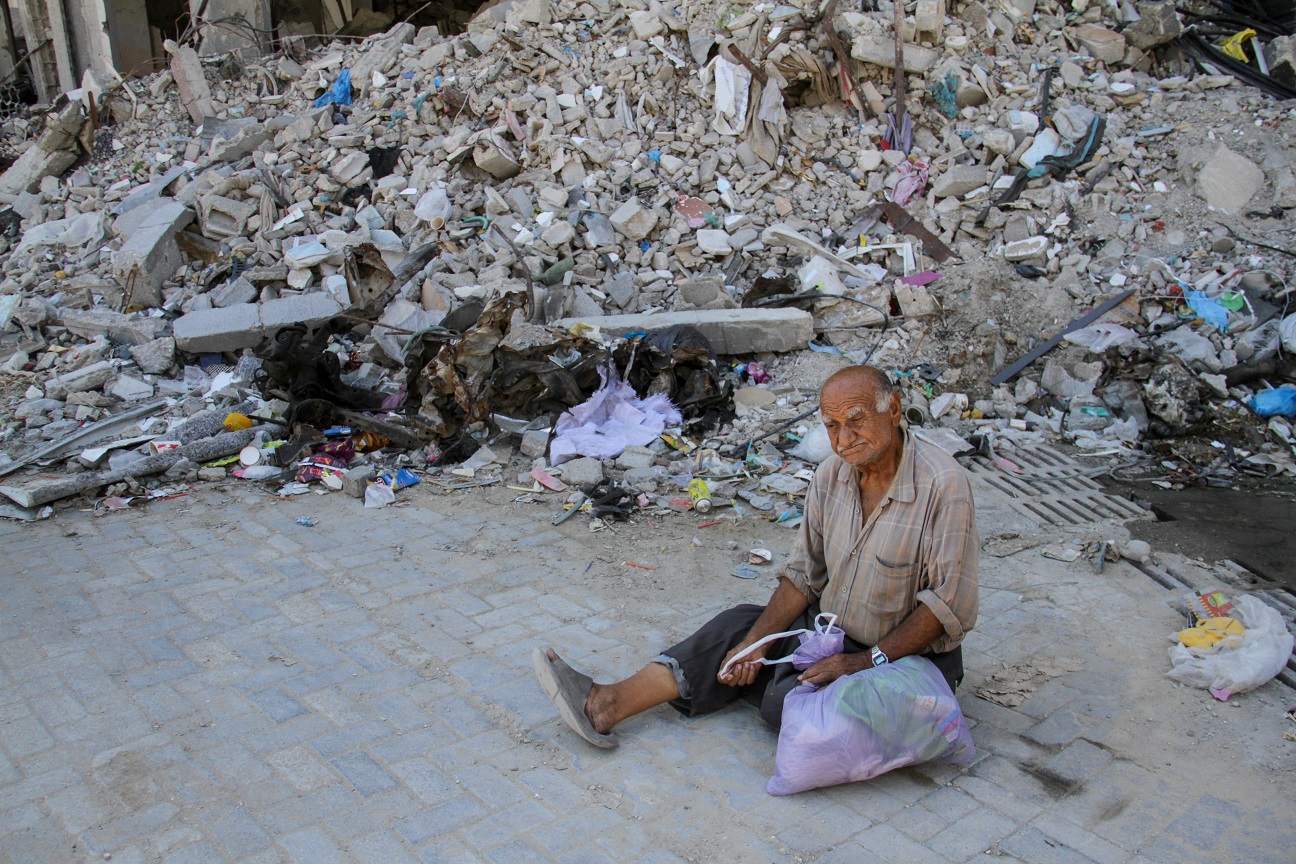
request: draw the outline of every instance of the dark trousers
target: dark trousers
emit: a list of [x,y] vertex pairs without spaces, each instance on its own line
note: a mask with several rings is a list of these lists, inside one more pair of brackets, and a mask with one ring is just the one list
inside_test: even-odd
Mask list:
[[[716,677],[726,655],[744,639],[766,607],[745,604],[723,611],[692,635],[663,653],[677,662],[688,686],[689,696],[671,701],[672,706],[687,716],[701,716],[718,710],[741,698],[759,709],[762,719],[775,730],[780,729],[784,697],[799,684],[797,678],[802,672],[789,663],[762,667],[755,682],[745,687],[733,687],[720,683]],[[948,652],[922,655],[933,661],[954,691],[963,677],[962,653],[960,646]],[[799,637],[792,636],[770,643],[765,656],[774,659],[791,654],[799,644]],[[787,630],[810,629],[819,611],[817,602],[789,626]],[[871,649],[846,636],[844,653],[864,652]]]

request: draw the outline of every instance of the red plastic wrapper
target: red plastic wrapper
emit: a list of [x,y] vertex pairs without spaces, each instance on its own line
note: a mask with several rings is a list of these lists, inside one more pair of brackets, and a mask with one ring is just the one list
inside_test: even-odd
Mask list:
[[319,481],[327,474],[340,473],[345,473],[345,466],[339,459],[325,455],[316,455],[302,462],[295,473],[297,482],[307,483]]

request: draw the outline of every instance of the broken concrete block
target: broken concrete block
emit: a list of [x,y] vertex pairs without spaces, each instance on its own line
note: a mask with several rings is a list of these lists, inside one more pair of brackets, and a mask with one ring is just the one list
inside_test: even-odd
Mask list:
[[1023,261],[1044,253],[1050,245],[1048,236],[1038,235],[1009,243],[1003,247],[1003,255],[1006,260],[1012,262]]
[[70,393],[99,389],[112,378],[115,370],[109,361],[100,361],[82,368],[47,380],[45,386],[45,397],[52,399],[63,399]]
[[618,273],[601,286],[603,291],[609,295],[618,307],[624,308],[636,295],[634,274],[622,271]]
[[59,176],[74,164],[77,158],[76,153],[63,150],[48,152],[33,143],[0,177],[0,192],[14,195],[24,192],[34,192],[38,187],[42,179],[49,176]]
[[1073,34],[1085,51],[1096,59],[1108,65],[1119,63],[1124,57],[1126,50],[1126,40],[1120,33],[1089,24],[1085,24],[1075,29]]
[[249,200],[236,200],[222,196],[214,195],[208,197],[202,202],[200,228],[204,236],[219,240],[242,236],[249,219],[258,212],[258,205]]
[[209,295],[213,305],[220,308],[243,303],[250,303],[257,299],[259,291],[249,280],[241,276],[238,278],[221,284],[211,291]]
[[103,334],[116,341],[132,345],[137,345],[154,340],[166,325],[161,319],[134,316],[98,308],[86,310],[61,310],[60,323],[70,332],[89,339]]
[[897,280],[894,286],[894,293],[903,315],[907,318],[919,318],[933,316],[941,313],[940,307],[924,286],[910,286]]
[[1264,56],[1272,77],[1289,87],[1296,88],[1296,36],[1289,35],[1277,37],[1265,45]]
[[240,304],[228,307],[194,311],[180,317],[173,324],[176,348],[192,353],[232,351],[255,346],[262,340],[261,318],[259,308],[252,304]]
[[352,152],[338,159],[330,168],[330,172],[337,181],[345,185],[351,185],[369,165],[369,155],[364,152]]
[[728,233],[723,230],[715,229],[700,229],[696,235],[697,247],[700,252],[711,255],[729,255],[732,251]]
[[1198,174],[1198,193],[1211,208],[1232,214],[1241,210],[1264,185],[1264,172],[1247,158],[1231,150],[1221,143]]
[[658,219],[657,213],[646,209],[639,202],[637,198],[631,198],[622,204],[609,218],[614,228],[630,240],[637,241],[645,239],[656,226]]
[[621,469],[626,470],[649,468],[654,464],[657,455],[649,448],[632,445],[626,448],[616,459],[616,466]]
[[1142,17],[1122,31],[1127,42],[1134,47],[1146,51],[1167,44],[1179,36],[1183,29],[1173,3],[1167,0],[1165,2],[1145,3],[1139,4],[1138,11]]
[[208,152],[209,156],[213,163],[236,162],[251,154],[270,140],[271,134],[261,123],[251,123],[237,128],[233,134],[228,136],[218,136],[213,140]]
[[187,46],[182,46],[171,40],[165,40],[164,49],[172,55],[170,66],[182,103],[195,124],[201,124],[204,118],[216,115],[209,85],[207,81],[197,51]]
[[587,457],[578,457],[562,464],[562,476],[563,482],[572,487],[584,487],[596,485],[604,479],[602,464],[599,460]]
[[1284,209],[1296,208],[1296,175],[1290,167],[1283,167],[1277,171],[1274,180],[1274,196],[1275,204]]
[[132,358],[142,371],[147,374],[166,374],[174,364],[174,359],[176,343],[173,338],[165,337],[133,346],[130,350]]
[[376,479],[378,472],[377,467],[370,465],[351,467],[343,477],[343,492],[353,498],[363,499],[367,488],[370,482]]
[[121,214],[114,220],[113,228],[124,242],[129,240],[140,227],[147,226],[154,227],[168,224],[177,232],[193,221],[194,212],[180,202],[170,198],[159,198],[148,207],[137,207]]
[[985,185],[987,181],[987,170],[985,166],[973,165],[958,165],[951,168],[937,178],[932,185],[932,191],[937,198],[960,197]]
[[122,375],[109,387],[109,393],[125,401],[137,401],[153,397],[155,387],[145,381],[131,376]]
[[521,167],[510,146],[495,137],[489,136],[478,140],[472,151],[474,163],[481,169],[497,179],[507,179],[515,176],[521,171]]
[[[813,317],[809,312],[795,309],[768,309],[749,308],[743,309],[694,311],[602,316],[595,321],[604,334],[620,336],[633,331],[655,331],[678,325],[693,326],[706,337],[717,354],[730,354],[795,351],[806,348],[813,335]],[[566,329],[580,322],[576,317],[552,322],[550,326]]]
[[[895,44],[890,36],[879,33],[863,33],[856,36],[851,45],[850,54],[854,59],[891,69],[895,69]],[[924,73],[933,67],[941,56],[938,50],[906,42],[902,50],[902,58],[906,72],[918,74]]]
[[400,59],[402,46],[413,41],[416,31],[415,25],[407,23],[401,23],[395,25],[380,37],[370,39],[351,69],[352,87],[362,95],[367,95],[372,87],[374,72],[385,73]]
[[661,34],[666,28],[660,17],[651,11],[640,10],[630,13],[629,17],[631,26],[637,38],[646,41],[652,37]]
[[529,429],[522,434],[519,448],[522,455],[531,458],[538,458],[544,456],[547,450],[551,429]]
[[315,293],[282,298],[260,304],[260,316],[263,329],[265,333],[272,336],[280,328],[297,324],[315,324],[332,319],[342,312],[343,308],[332,296],[322,293]]
[[194,212],[176,202],[158,208],[149,208],[146,216],[112,258],[112,271],[124,289],[128,308],[151,308],[161,305],[161,286],[184,263],[175,239],[176,233],[193,219]]

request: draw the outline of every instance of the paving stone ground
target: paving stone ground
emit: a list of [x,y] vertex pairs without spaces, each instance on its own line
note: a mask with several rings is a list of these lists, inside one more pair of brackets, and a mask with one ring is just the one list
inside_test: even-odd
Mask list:
[[[553,528],[554,505],[516,505],[504,489],[436,496],[428,483],[402,494],[410,504],[375,512],[337,494],[274,502],[250,487],[207,488],[142,510],[103,514],[69,510],[36,525],[0,524],[0,861],[11,862],[312,862],[591,862],[985,861],[1058,862],[1292,862],[1295,745],[1281,738],[1292,692],[1276,683],[1224,705],[1164,678],[1166,635],[1179,625],[1167,591],[1123,564],[1096,575],[1087,564],[1047,561],[1035,549],[983,562],[981,620],[965,645],[968,678],[959,692],[980,754],[971,767],[921,766],[862,783],[777,798],[765,793],[777,740],[745,706],[691,721],[664,707],[624,724],[620,750],[594,751],[565,729],[529,674],[531,648],[548,643],[604,679],[625,674],[726,605],[766,598],[773,580],[742,581],[727,575],[753,545],[786,551],[792,533],[760,522],[702,528],[692,514],[591,534],[582,517]],[[986,677],[1014,665],[1062,658],[1066,667],[1011,709],[974,697]],[[1012,529],[1075,542],[1119,530],[1108,525],[1063,534],[1025,522],[985,489],[978,498],[983,536]]]

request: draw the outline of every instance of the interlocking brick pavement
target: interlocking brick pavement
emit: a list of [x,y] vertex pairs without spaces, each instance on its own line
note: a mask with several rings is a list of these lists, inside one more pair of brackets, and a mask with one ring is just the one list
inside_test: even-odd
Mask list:
[[[777,740],[745,706],[691,721],[665,707],[623,724],[619,751],[594,751],[565,729],[530,677],[531,648],[548,643],[604,678],[626,674],[725,605],[767,597],[770,579],[742,582],[726,575],[750,545],[786,550],[792,533],[759,522],[702,531],[692,515],[592,534],[580,519],[551,527],[553,506],[518,506],[502,489],[440,497],[419,486],[402,494],[408,505],[371,512],[338,495],[273,502],[249,486],[228,486],[111,515],[69,510],[35,525],[0,524],[0,860],[11,862],[291,862],[636,862],[929,861],[1126,862],[1288,861],[1296,842],[1291,745],[1280,739],[1285,690],[1276,684],[1222,707],[1163,678],[1165,636],[1177,623],[1163,589],[1121,564],[1096,577],[1085,563],[1048,562],[1031,549],[1011,559],[984,559],[981,622],[965,644],[969,676],[960,694],[980,753],[972,767],[926,765],[861,783],[776,799],[765,792]],[[977,684],[1004,667],[1055,655],[1080,660],[1011,708],[976,699]],[[982,533],[1035,529],[985,493],[980,499]],[[659,567],[650,572],[622,565],[633,556]],[[315,529],[293,524],[303,514],[319,520]]]

